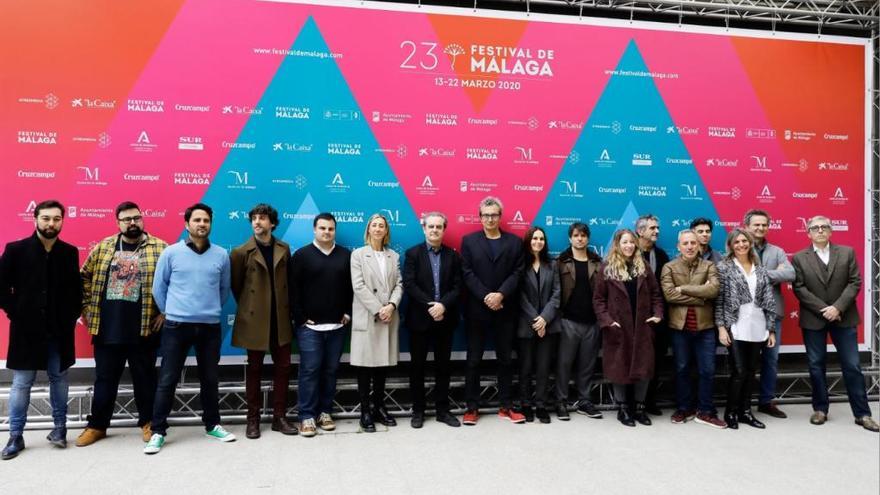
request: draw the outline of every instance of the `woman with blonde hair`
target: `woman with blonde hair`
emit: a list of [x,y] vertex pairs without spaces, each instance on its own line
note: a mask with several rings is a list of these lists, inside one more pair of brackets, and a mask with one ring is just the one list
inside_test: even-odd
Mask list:
[[[603,374],[612,383],[614,399],[618,406],[618,420],[625,426],[635,426],[636,421],[644,425],[650,425],[651,421],[645,412],[645,399],[649,382],[654,372],[654,326],[663,319],[663,302],[661,292],[656,279],[639,252],[636,235],[631,230],[623,229],[615,232],[610,250],[598,272],[593,302],[598,323],[602,331],[603,353]],[[631,412],[627,406],[626,391],[627,385],[634,386],[635,410]]]
[[364,235],[365,246],[353,251],[351,257],[351,276],[354,295],[352,317],[350,363],[357,371],[361,410],[360,427],[364,432],[376,432],[374,420],[388,426],[395,426],[396,422],[384,406],[386,376],[388,368],[397,364],[399,355],[398,342],[399,315],[398,310],[403,291],[399,265],[399,254],[387,248],[390,241],[390,230],[388,220],[377,212],[368,219]]

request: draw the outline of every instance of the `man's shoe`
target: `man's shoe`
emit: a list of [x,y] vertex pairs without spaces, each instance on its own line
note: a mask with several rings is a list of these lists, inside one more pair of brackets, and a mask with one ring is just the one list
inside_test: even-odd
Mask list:
[[215,425],[213,429],[206,432],[206,436],[219,440],[222,442],[232,442],[236,440],[235,435],[230,432],[226,430],[220,425]]
[[278,416],[273,419],[271,427],[271,430],[279,432],[285,435],[297,435],[298,431],[295,426],[288,422],[286,418],[282,416]]
[[768,404],[762,404],[758,406],[758,411],[776,418],[783,419],[787,418],[787,414],[778,408],[775,403],[772,402]]
[[561,421],[570,421],[570,416],[565,403],[561,403],[556,406],[556,412],[557,418]]
[[308,438],[313,437],[317,434],[317,429],[314,418],[309,418],[301,421],[300,430],[299,432],[301,436]]
[[814,425],[823,425],[827,420],[827,414],[821,411],[814,411],[810,418],[810,423]]
[[412,428],[419,429],[423,427],[424,423],[424,412],[413,411],[410,423]]
[[151,423],[152,422],[147,422],[147,423],[142,426],[141,425],[143,443],[144,442],[149,442],[152,436]]
[[462,421],[462,424],[472,426],[477,424],[479,418],[479,414],[478,410],[474,409],[470,409],[465,412]]
[[79,447],[83,447],[91,445],[96,442],[106,437],[106,431],[88,427],[83,430],[75,442],[75,446]]
[[695,410],[681,410],[679,409],[674,412],[671,417],[671,422],[674,424],[681,424],[685,423],[690,420],[695,418],[696,414]]
[[594,419],[600,419],[603,417],[602,412],[597,409],[591,402],[587,401],[582,401],[577,404],[576,411],[578,413]]
[[663,415],[662,411],[659,406],[655,403],[649,403],[645,405],[645,412],[648,414],[655,416],[661,416]]
[[697,414],[695,418],[695,422],[701,424],[720,429],[726,429],[728,426],[727,422],[718,418],[716,414],[711,414],[702,412]]
[[260,429],[260,422],[259,418],[253,419],[248,418],[246,426],[246,438],[251,439],[256,439],[260,438],[261,434]]
[[646,406],[641,403],[637,403],[635,412],[632,419],[645,426],[649,426],[653,424],[651,420],[646,413]]
[[14,458],[18,456],[21,451],[25,449],[25,444],[22,435],[15,435],[10,437],[6,446],[2,451],[0,455],[1,460],[9,460]]
[[738,415],[732,412],[726,412],[724,416],[724,421],[729,429],[734,429],[734,430],[738,429]]
[[360,416],[359,425],[362,431],[366,433],[375,433],[376,431],[375,425],[373,420],[371,414],[368,409],[362,409]]
[[855,419],[855,424],[861,426],[869,431],[876,432],[880,431],[880,425],[874,420],[873,420],[871,416],[863,416],[863,417]]
[[336,427],[335,423],[330,414],[322,412],[319,416],[316,422],[317,427],[325,431],[335,431]]
[[543,424],[550,424],[551,420],[549,413],[544,407],[538,407],[535,411],[535,415],[539,421]]
[[461,423],[454,415],[448,412],[438,412],[436,416],[436,420],[445,424],[451,427],[460,427]]
[[159,452],[163,446],[165,442],[165,436],[157,433],[154,433],[149,441],[146,445],[143,450],[144,454],[150,455],[155,454]]
[[635,421],[628,409],[625,405],[620,405],[618,411],[617,418],[619,422],[625,426],[630,427],[635,427]]
[[46,437],[49,442],[54,446],[62,449],[67,447],[67,442],[66,437],[67,431],[66,427],[55,427]]
[[535,418],[535,410],[530,406],[523,406],[519,412],[525,417],[526,422],[534,422]]
[[746,411],[745,413],[739,414],[737,419],[739,423],[746,424],[755,428],[762,429],[766,427],[764,423],[758,420],[754,417],[750,411]]
[[388,412],[384,405],[383,406],[373,407],[371,414],[372,414],[374,420],[388,427],[392,427],[397,425],[395,418]]
[[499,418],[508,420],[513,423],[518,424],[525,423],[526,419],[524,415],[510,408],[500,408],[498,414]]

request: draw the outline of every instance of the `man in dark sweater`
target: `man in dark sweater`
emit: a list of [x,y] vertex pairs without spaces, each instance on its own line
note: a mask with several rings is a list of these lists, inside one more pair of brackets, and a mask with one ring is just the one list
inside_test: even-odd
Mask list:
[[327,432],[336,428],[331,415],[336,388],[336,374],[343,348],[346,327],[351,321],[353,294],[350,271],[350,250],[335,244],[336,222],[331,213],[321,213],[314,218],[314,241],[296,251],[291,258],[289,280],[291,306],[301,358],[298,378],[299,384],[298,403],[301,435],[307,437],[316,436],[318,426]]

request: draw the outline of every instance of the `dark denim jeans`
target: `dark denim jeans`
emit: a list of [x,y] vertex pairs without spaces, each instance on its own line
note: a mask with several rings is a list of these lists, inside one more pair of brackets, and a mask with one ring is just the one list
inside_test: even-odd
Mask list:
[[[27,414],[30,401],[31,390],[36,378],[37,370],[13,370],[13,375],[8,404],[9,412],[10,436],[18,436],[22,435],[27,419]],[[60,355],[58,350],[57,343],[50,342],[48,354],[47,371],[49,382],[49,393],[54,427],[65,427],[66,423],[68,392],[69,388],[67,370],[60,371]]]
[[345,327],[336,330],[324,331],[317,331],[301,325],[297,330],[297,337],[300,353],[300,364],[298,378],[298,404],[300,421],[316,418],[321,412],[331,413],[336,390],[336,376],[343,348],[345,338]]
[[162,435],[166,434],[168,427],[167,418],[171,410],[177,385],[181,375],[189,350],[194,347],[196,352],[197,372],[200,384],[200,401],[203,412],[202,419],[207,432],[220,423],[218,383],[219,360],[222,336],[219,324],[189,323],[177,322],[166,320],[161,335],[161,351],[162,359],[154,405],[152,431]]
[[858,352],[857,331],[855,327],[839,327],[829,323],[825,328],[818,330],[802,329],[803,337],[806,348],[812,391],[812,401],[813,409],[827,414],[829,409],[826,375],[827,351],[826,343],[829,333],[839,358],[843,376],[852,412],[856,418],[871,415],[866,392],[864,377],[860,368]]
[[715,351],[716,347],[715,328],[699,331],[671,330],[671,338],[676,370],[676,403],[679,410],[686,411],[693,407],[690,372],[690,364],[692,360],[696,360],[698,378],[697,399],[697,411],[704,413],[715,414],[716,410],[712,402],[713,383],[716,362]]
[[142,340],[138,344],[126,345],[113,345],[95,344],[94,351],[96,380],[95,380],[91,414],[88,418],[88,427],[103,430],[108,429],[115,408],[120,379],[128,361],[138,415],[138,427],[151,422],[157,385],[156,355],[159,336],[155,335]]

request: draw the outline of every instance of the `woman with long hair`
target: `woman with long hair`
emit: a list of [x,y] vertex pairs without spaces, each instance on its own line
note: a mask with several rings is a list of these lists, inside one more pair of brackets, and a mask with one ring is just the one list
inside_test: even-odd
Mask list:
[[[654,326],[663,319],[663,299],[656,279],[639,252],[636,235],[630,229],[622,229],[615,232],[610,249],[598,273],[594,295],[594,307],[599,325],[602,330],[603,354],[603,374],[612,383],[614,399],[618,406],[618,420],[625,426],[635,426],[636,422],[649,426],[652,422],[645,412],[645,399],[649,382],[654,372]],[[627,404],[626,389],[629,384],[634,387],[635,410],[631,412]]]
[[717,267],[721,287],[715,303],[715,320],[721,344],[729,348],[730,368],[726,409],[724,419],[730,429],[737,429],[740,422],[762,430],[766,426],[751,414],[751,391],[762,348],[776,346],[775,323],[777,318],[771,281],[754,250],[754,239],[750,233],[741,229],[733,229],[727,237],[727,253]]
[[350,364],[357,369],[358,387],[361,408],[360,427],[364,432],[376,432],[374,420],[388,426],[395,426],[396,422],[384,405],[386,377],[388,368],[397,364],[399,355],[398,342],[399,315],[398,309],[403,293],[398,254],[387,247],[390,242],[390,230],[388,220],[377,212],[368,219],[364,235],[364,241],[366,245],[353,251],[351,257],[351,277],[354,294],[352,316]]
[[[559,331],[557,315],[560,302],[560,283],[558,271],[549,256],[549,252],[545,231],[539,227],[531,227],[523,237],[524,261],[525,265],[520,286],[520,314],[517,331],[520,367],[519,385],[520,389],[520,405],[527,422],[533,422],[536,416],[541,423],[550,423],[550,416],[548,410],[548,389],[550,366],[557,343]],[[535,375],[535,396],[533,402],[531,384],[533,371]]]

